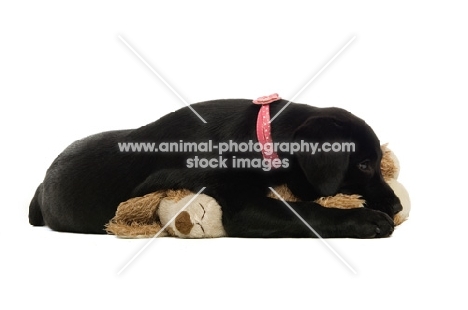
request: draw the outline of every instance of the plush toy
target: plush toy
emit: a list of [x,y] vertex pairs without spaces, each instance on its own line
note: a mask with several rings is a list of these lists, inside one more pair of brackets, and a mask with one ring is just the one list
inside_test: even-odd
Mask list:
[[[119,205],[115,216],[106,226],[107,233],[123,238],[145,238],[157,236],[174,236],[182,238],[210,238],[226,236],[221,220],[222,214],[221,208],[214,198],[203,194],[197,195],[187,190],[162,190],[139,197],[132,198]],[[391,187],[399,198],[404,209],[394,216],[395,225],[399,225],[408,218],[410,210],[410,202],[408,193],[401,183],[397,181],[400,169],[399,161],[386,144],[382,146],[383,155],[381,163],[381,168],[384,179]],[[366,201],[358,195],[350,195],[338,194],[330,197],[322,197],[316,200],[321,206],[345,209],[363,207]],[[299,201],[286,186],[282,185],[274,189],[285,201]],[[272,191],[268,196],[279,199]]]
[[[106,231],[110,234],[114,234],[119,237],[124,238],[147,238],[155,236],[175,236],[183,238],[209,238],[226,236],[225,234],[221,219],[222,214],[221,208],[214,198],[204,194],[197,195],[187,190],[162,190],[139,197],[132,198],[120,204],[117,209],[116,214],[106,226]],[[185,207],[183,211],[179,213],[179,211]]]
[[395,155],[387,146],[387,144],[382,145],[383,156],[381,162],[381,169],[383,176],[385,180],[390,186],[393,190],[395,194],[400,200],[403,207],[402,211],[401,211],[394,216],[395,225],[399,225],[403,222],[409,217],[409,213],[411,208],[411,204],[409,195],[407,191],[403,185],[399,182],[397,180],[400,170],[400,165],[398,159]]

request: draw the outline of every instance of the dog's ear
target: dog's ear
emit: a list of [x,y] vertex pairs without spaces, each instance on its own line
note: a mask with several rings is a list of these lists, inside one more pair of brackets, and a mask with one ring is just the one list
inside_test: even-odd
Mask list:
[[293,140],[303,146],[308,142],[309,148],[308,152],[301,148],[301,151],[296,154],[297,161],[308,181],[316,193],[320,196],[331,196],[336,194],[343,181],[348,169],[350,153],[348,149],[343,149],[345,145],[343,143],[350,142],[350,133],[347,129],[344,123],[331,116],[318,116],[310,118],[297,129]]

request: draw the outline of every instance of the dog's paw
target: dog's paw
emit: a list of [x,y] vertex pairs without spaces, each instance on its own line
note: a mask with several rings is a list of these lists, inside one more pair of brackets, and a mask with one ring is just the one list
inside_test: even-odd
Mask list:
[[393,219],[386,214],[382,212],[365,208],[358,208],[360,209],[349,210],[353,212],[353,215],[347,218],[345,223],[346,231],[349,232],[350,237],[361,238],[380,238],[389,237],[393,233],[394,229],[394,223]]

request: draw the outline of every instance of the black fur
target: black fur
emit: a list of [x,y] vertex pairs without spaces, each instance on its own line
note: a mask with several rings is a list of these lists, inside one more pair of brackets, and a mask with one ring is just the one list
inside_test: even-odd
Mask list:
[[[195,192],[206,186],[204,193],[212,196],[222,205],[224,226],[228,236],[249,237],[316,237],[281,201],[266,197],[270,187],[286,183],[294,194],[304,201],[290,204],[322,237],[345,237],[368,238],[389,236],[393,231],[394,225],[391,217],[402,208],[398,199],[383,179],[380,170],[381,149],[379,141],[373,131],[365,122],[346,111],[338,108],[317,108],[301,104],[290,104],[272,124],[273,142],[288,142],[304,140],[311,142],[355,142],[356,152],[321,152],[314,155],[303,153],[292,154],[279,152],[279,158],[289,160],[289,167],[271,170],[223,168],[207,169],[186,168],[186,158],[218,158],[218,153],[164,153],[160,152],[144,153],[119,152],[118,142],[205,142],[211,139],[214,144],[231,140],[239,142],[256,141],[256,123],[259,107],[248,100],[238,99],[233,100],[217,100],[191,105],[207,121],[206,125],[186,107],[169,114],[157,121],[137,129],[105,132],[74,142],[54,160],[31,203],[29,216],[31,225],[47,225],[54,230],[84,233],[104,233],[104,225],[113,217],[120,202],[161,189],[175,189],[186,188]],[[339,192],[361,194],[367,202],[366,208],[347,210],[324,208],[311,201],[319,197],[333,195]],[[260,152],[246,153],[233,152],[222,156],[230,161],[232,155],[241,158],[263,158]],[[271,116],[275,115],[287,102],[282,100],[271,103]],[[367,160],[367,166],[358,165]]]

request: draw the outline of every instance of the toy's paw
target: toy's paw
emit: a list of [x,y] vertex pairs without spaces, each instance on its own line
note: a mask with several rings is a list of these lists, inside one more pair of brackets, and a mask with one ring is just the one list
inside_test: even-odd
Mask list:
[[183,211],[176,217],[175,222],[175,228],[181,233],[185,235],[189,235],[194,227],[194,223],[192,223],[190,213],[186,211]]
[[390,236],[394,230],[394,224],[393,219],[386,214],[382,212],[365,208],[358,208],[358,209],[349,210],[353,212],[353,216],[346,219],[345,226],[351,237],[360,238],[382,238]]

